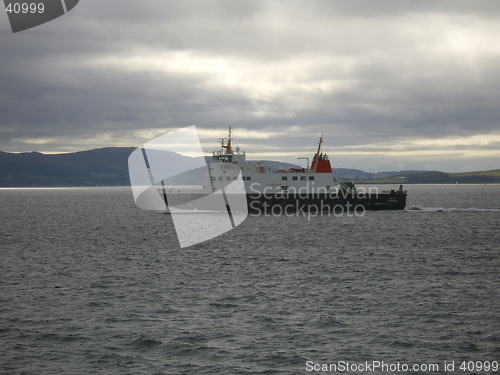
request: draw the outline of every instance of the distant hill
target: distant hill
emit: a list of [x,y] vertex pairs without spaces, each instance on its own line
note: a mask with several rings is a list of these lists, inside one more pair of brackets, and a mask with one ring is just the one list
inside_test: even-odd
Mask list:
[[460,173],[448,173],[436,171],[416,171],[394,172],[383,172],[378,175],[387,175],[382,177],[361,181],[359,182],[372,183],[400,183],[423,184],[471,184],[494,183],[500,183],[500,169],[495,170]]
[[386,177],[397,176],[401,176],[402,174],[419,173],[425,173],[426,171],[409,170],[406,170],[402,171],[393,171],[379,172],[378,175]]
[[[0,152],[0,187],[47,187],[70,186],[126,186],[130,185],[128,166],[128,158],[135,149],[134,147],[110,147],[65,154],[44,154],[36,152],[24,153],[14,153]],[[196,163],[195,158],[187,157],[174,152],[162,151],[154,151],[158,159],[162,160],[174,174],[178,170],[189,168]],[[266,168],[273,170],[281,168],[299,167],[290,163],[274,161],[265,161]],[[211,156],[204,157],[209,162],[213,160]]]
[[463,184],[472,183],[500,183],[500,169],[495,170],[460,173],[447,173],[436,171],[419,172],[413,173],[401,174],[398,176],[405,177],[406,183],[442,183],[440,184],[455,183]]
[[128,157],[135,148],[129,147],[125,148],[105,148],[66,154],[42,154],[37,152],[16,154],[0,152],[0,186],[7,187],[52,186],[65,186],[126,185],[130,184],[128,173]]
[[[134,147],[111,147],[65,154],[44,154],[36,152],[15,154],[0,151],[0,187],[33,187],[80,186],[125,186],[130,185],[128,166],[128,158],[135,149]],[[361,182],[388,183],[402,182],[412,183],[500,183],[500,170],[454,174],[434,171],[410,171],[370,173],[355,169],[338,168],[332,170],[334,176],[344,180],[352,180]],[[172,152],[159,151],[158,157],[174,172],[198,163],[195,159]],[[298,166],[290,163],[275,161],[265,161],[266,168],[273,170]],[[207,156],[205,160],[210,161],[212,156]],[[249,161],[255,163],[258,161]]]
[[378,178],[380,177],[378,174],[374,173],[365,172],[361,170],[356,169],[342,168],[332,168],[332,172],[335,177],[346,180],[362,180]]

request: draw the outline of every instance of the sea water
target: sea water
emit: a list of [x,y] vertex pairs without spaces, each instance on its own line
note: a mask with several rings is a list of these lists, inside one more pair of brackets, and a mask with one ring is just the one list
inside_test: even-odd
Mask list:
[[[136,208],[130,188],[0,189],[0,374],[303,374],[341,363],[359,366],[373,363],[417,365],[438,364],[440,374],[453,363],[455,373],[492,373],[476,366],[500,361],[500,185],[407,185],[408,198],[406,211],[368,211],[361,217],[346,216],[249,216],[239,227],[207,242],[180,249],[170,215]],[[461,363],[469,364],[469,372],[458,369]]]

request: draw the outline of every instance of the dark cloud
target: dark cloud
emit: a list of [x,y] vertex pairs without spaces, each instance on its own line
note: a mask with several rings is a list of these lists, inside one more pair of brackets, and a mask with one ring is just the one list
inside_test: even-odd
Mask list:
[[[426,148],[422,142],[408,147],[407,164],[430,165],[428,160],[456,169],[468,164],[458,160],[454,166],[449,160],[450,150],[447,141],[450,137],[467,137],[476,143],[467,146],[469,161],[475,146],[474,163],[493,164],[496,143],[483,144],[477,138],[498,135],[500,87],[500,50],[496,42],[500,36],[500,5],[495,2],[441,1],[379,1],[375,2],[317,1],[146,1],[109,0],[101,2],[83,1],[66,16],[30,31],[0,34],[0,149],[6,151],[67,151],[114,145],[139,144],[158,131],[196,124],[201,129],[220,129],[223,135],[228,125],[251,137],[239,140],[261,156],[313,149],[319,134],[324,134],[328,145],[344,155],[337,156],[361,164],[368,154],[372,168],[388,168],[390,150],[410,140],[444,140]],[[10,31],[5,14],[0,20],[0,29]],[[357,154],[347,147],[366,147]],[[257,134],[269,134],[261,139]]]

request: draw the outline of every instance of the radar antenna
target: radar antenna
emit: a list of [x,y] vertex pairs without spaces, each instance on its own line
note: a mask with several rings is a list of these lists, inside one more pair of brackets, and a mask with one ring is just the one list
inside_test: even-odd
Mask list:
[[226,149],[226,154],[233,154],[232,147],[231,149],[231,144],[232,136],[231,127],[229,127],[229,135],[227,139],[227,143],[225,146],[224,143],[225,138],[220,138],[221,140],[221,147]]

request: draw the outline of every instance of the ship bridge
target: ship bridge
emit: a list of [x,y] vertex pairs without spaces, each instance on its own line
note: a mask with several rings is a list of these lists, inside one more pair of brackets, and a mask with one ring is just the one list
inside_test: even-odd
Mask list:
[[236,154],[232,149],[231,143],[232,141],[232,137],[231,126],[229,129],[229,133],[226,144],[226,138],[221,138],[221,151],[214,151],[212,155],[214,162],[231,163],[238,164],[245,163],[246,157],[245,152],[241,153],[240,154],[239,147],[236,148]]

